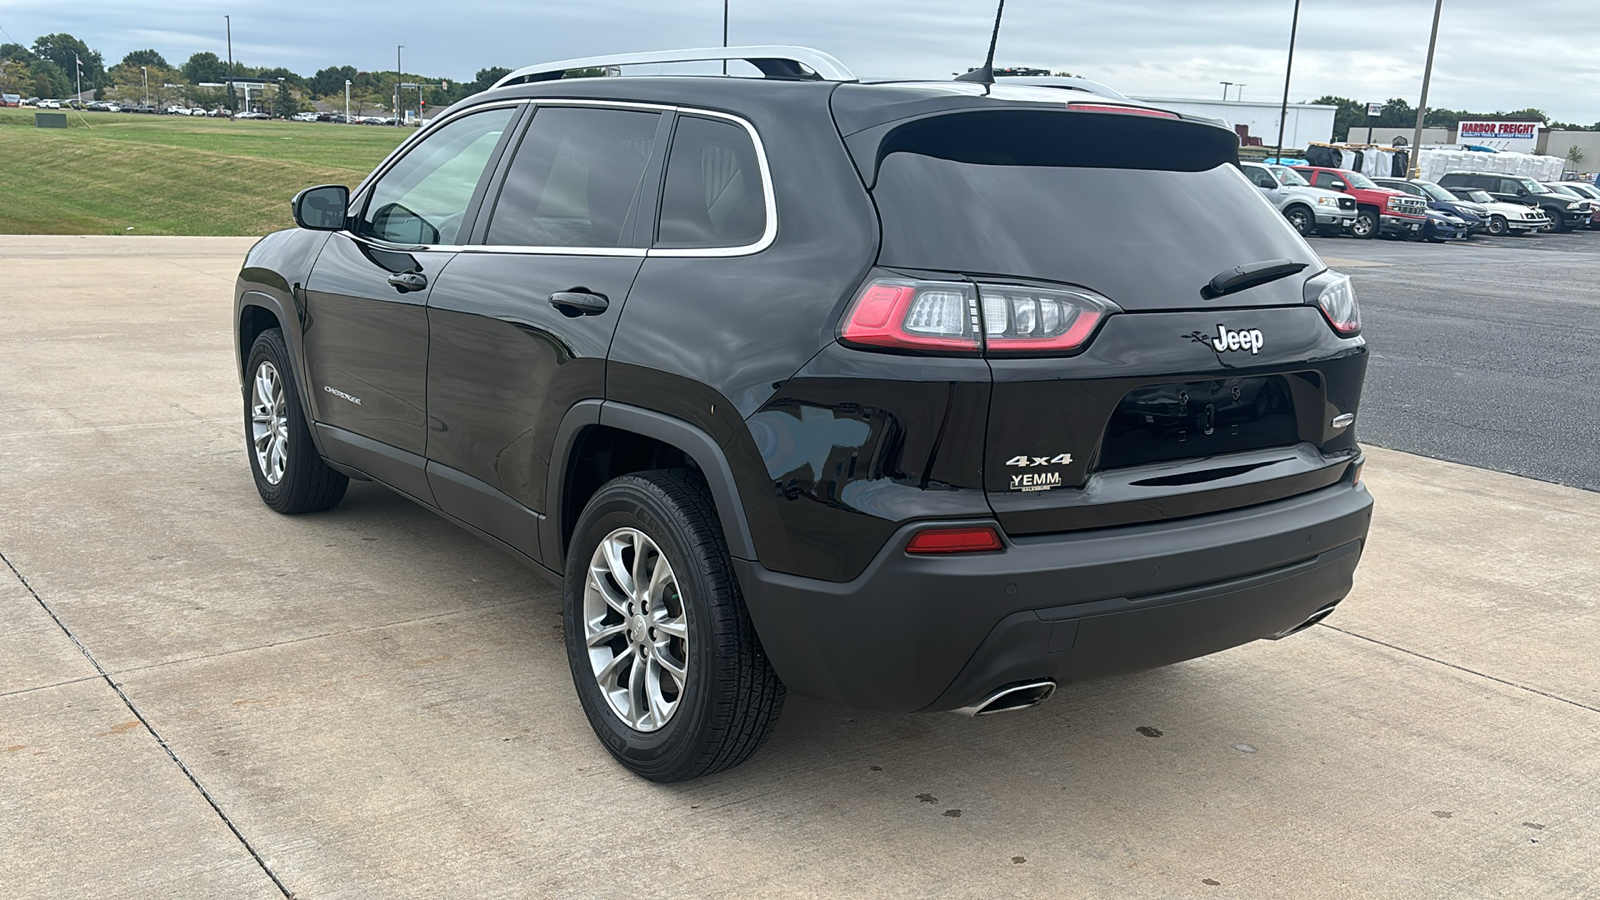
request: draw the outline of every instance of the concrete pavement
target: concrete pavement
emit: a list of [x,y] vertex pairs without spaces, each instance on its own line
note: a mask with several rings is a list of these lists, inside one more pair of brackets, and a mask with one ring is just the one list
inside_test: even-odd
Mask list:
[[1600,667],[1592,643],[1600,628],[1600,495],[1395,452],[1372,450],[1366,476],[1380,504],[1355,592],[1325,626],[1162,670],[1069,688],[1031,712],[980,719],[862,714],[792,697],[771,743],[739,770],[688,784],[658,787],[627,775],[595,743],[570,688],[555,590],[508,557],[381,488],[357,484],[331,513],[283,518],[259,504],[245,462],[230,341],[230,288],[248,239],[0,237],[0,782],[0,895],[26,897],[846,896],[1267,898],[1578,897],[1600,894]]

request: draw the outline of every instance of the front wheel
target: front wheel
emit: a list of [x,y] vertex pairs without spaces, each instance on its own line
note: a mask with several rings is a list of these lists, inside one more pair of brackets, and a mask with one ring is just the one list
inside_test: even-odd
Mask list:
[[1499,215],[1495,215],[1490,218],[1487,228],[1488,233],[1493,236],[1502,236],[1506,234],[1509,228],[1508,222],[1504,216]]
[[1297,205],[1290,208],[1283,213],[1290,224],[1300,235],[1305,236],[1311,234],[1315,228],[1315,221],[1313,215],[1306,207]]
[[325,510],[337,504],[345,494],[349,478],[325,465],[315,447],[301,405],[286,344],[280,329],[266,329],[255,341],[247,358],[244,394],[245,433],[253,477],[262,500],[277,513],[294,514]]
[[601,487],[580,514],[568,552],[563,607],[565,644],[579,700],[597,737],[620,763],[643,778],[660,782],[687,780],[727,769],[747,760],[768,737],[782,708],[785,690],[765,655],[745,607],[716,514],[701,476],[686,470],[656,470],[617,477]]
[[1351,227],[1352,236],[1361,239],[1370,239],[1377,234],[1379,225],[1377,214],[1367,209],[1359,212]]

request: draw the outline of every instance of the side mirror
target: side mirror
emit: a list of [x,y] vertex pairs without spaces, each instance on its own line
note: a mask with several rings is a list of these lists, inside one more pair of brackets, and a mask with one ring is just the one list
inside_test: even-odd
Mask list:
[[1347,192],[1348,190],[1347,186],[1342,183],[1332,183],[1330,186],[1332,190],[1340,192]]
[[338,231],[344,228],[349,200],[349,189],[342,185],[322,185],[301,190],[292,201],[293,216],[298,227],[312,230]]

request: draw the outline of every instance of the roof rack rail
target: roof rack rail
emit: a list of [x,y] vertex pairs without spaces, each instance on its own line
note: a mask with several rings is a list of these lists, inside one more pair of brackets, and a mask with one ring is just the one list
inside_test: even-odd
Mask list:
[[856,76],[838,60],[829,54],[810,48],[787,46],[747,46],[688,49],[611,55],[549,62],[520,68],[499,79],[492,87],[498,88],[509,84],[558,80],[571,70],[598,68],[607,69],[635,65],[734,60],[743,60],[758,68],[766,78],[783,80],[856,81]]

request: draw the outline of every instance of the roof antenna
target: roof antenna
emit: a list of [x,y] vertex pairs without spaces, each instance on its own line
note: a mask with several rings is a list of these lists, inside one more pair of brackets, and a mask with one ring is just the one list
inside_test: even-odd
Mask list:
[[1004,0],[999,0],[995,23],[987,58],[983,66],[956,77],[957,81],[975,82],[987,85],[994,85],[994,77],[993,63],[1004,4]]

